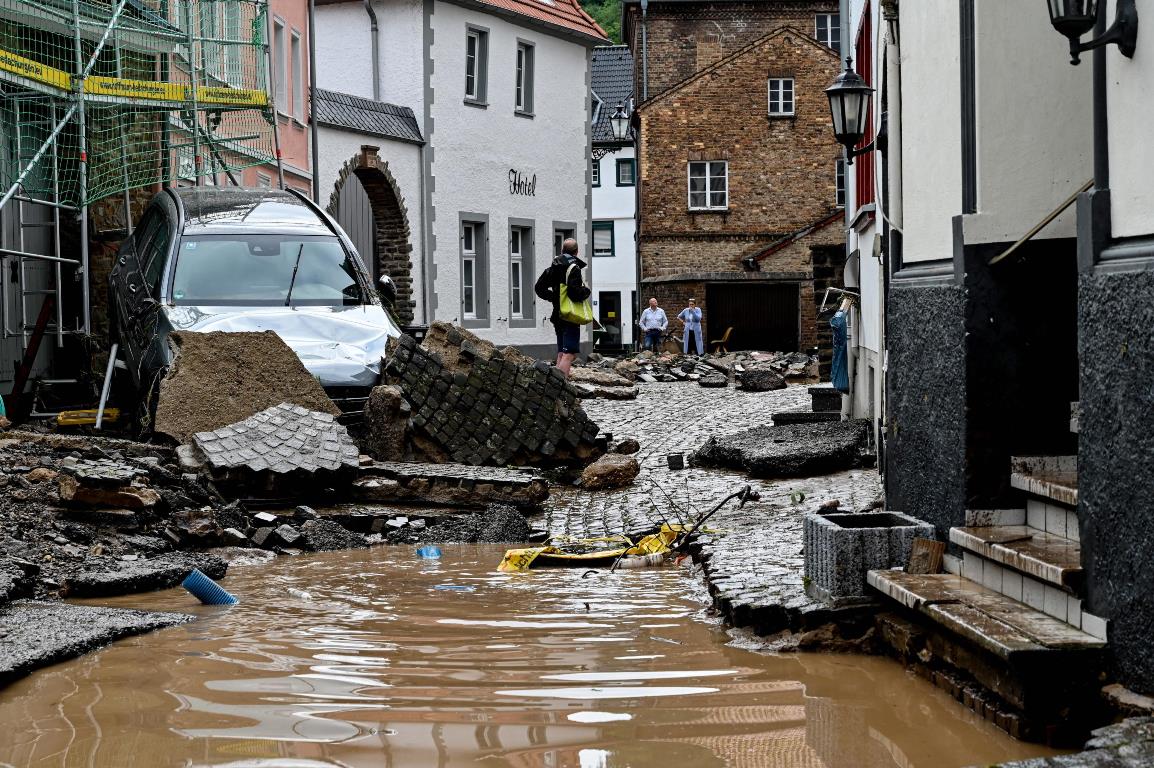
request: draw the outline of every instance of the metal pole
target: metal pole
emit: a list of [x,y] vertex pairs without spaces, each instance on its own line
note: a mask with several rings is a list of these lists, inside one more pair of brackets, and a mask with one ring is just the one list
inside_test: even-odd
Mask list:
[[98,406],[95,425],[95,429],[100,430],[102,427],[103,418],[115,366],[116,357],[118,353],[118,343],[114,342],[111,347]]
[[[127,144],[124,126],[124,113],[120,112],[117,119],[121,149],[124,188],[123,195],[125,222],[127,235],[132,236],[133,230],[132,211],[131,207],[130,184]],[[114,37],[113,41],[115,56],[117,78],[123,78],[123,64],[119,44],[118,37]]]
[[[74,82],[74,107],[77,117],[78,149],[79,156],[78,173],[78,187],[80,227],[82,301],[82,328],[85,335],[89,335],[91,328],[91,318],[88,232],[87,211],[87,147],[86,124],[83,94],[83,75]],[[79,0],[72,0],[72,6],[75,35],[74,40],[75,67],[78,72],[84,72],[80,20]]]
[[275,157],[277,166],[278,184],[280,189],[285,189],[283,160],[280,141],[279,120],[275,96],[276,89],[271,58],[273,47],[273,38],[272,19],[266,8],[266,31],[265,58],[267,75],[266,80],[268,90],[270,115],[272,121]]
[[[57,348],[63,348],[63,312],[62,273],[61,264],[58,260],[54,265],[54,273],[56,293],[56,326]],[[54,247],[53,253],[56,258],[60,258],[61,250],[60,225],[60,208],[52,207]],[[52,155],[53,195],[54,199],[59,199],[59,145],[54,145]],[[56,107],[55,101],[52,101],[50,109],[51,122],[55,123]]]
[[188,92],[191,96],[192,107],[191,112],[194,168],[194,186],[200,186],[201,176],[201,166],[199,140],[199,119],[197,93],[197,79],[196,75],[197,65],[195,42],[193,31],[193,3],[189,1],[186,5],[186,13],[188,56],[190,85]]
[[[308,9],[308,32],[310,99],[309,109],[312,161],[311,165],[312,177],[312,189],[314,202],[320,205],[319,150],[318,128],[316,117],[317,72],[316,61],[315,20],[315,0],[309,0]],[[374,78],[380,78],[375,69]]]

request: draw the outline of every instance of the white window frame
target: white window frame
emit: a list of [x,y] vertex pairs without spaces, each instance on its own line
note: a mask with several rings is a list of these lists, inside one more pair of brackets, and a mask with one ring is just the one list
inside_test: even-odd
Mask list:
[[510,227],[510,316],[515,319],[524,319],[524,250],[527,233],[525,227]]
[[[466,78],[465,99],[479,99],[479,69],[481,34],[478,30],[468,29],[466,37],[466,47],[465,56],[466,62],[465,71]],[[468,49],[472,43],[472,52]],[[472,81],[470,89],[470,80]]]
[[293,28],[290,39],[290,67],[292,87],[292,115],[296,121],[303,124],[305,115],[304,102],[304,82],[303,43],[301,33]]
[[[728,160],[709,160],[707,161],[691,161],[687,163],[687,200],[689,210],[698,211],[719,211],[728,210]],[[692,182],[694,178],[705,178],[705,189],[701,191],[692,190]],[[716,178],[724,179],[724,188],[720,190],[714,190],[711,181]],[[693,198],[695,194],[700,195],[704,194],[704,205],[693,205]],[[724,194],[724,202],[719,205],[713,203],[713,194]],[[694,174],[695,166],[703,166],[704,174]],[[715,174],[715,166],[721,166],[724,174],[720,175]]]
[[[477,224],[470,222],[465,222],[462,227],[461,249],[462,253],[461,288],[463,318],[477,320]],[[465,289],[471,290],[471,295],[467,293]],[[472,304],[470,308],[470,299]]]
[[846,188],[845,169],[846,167],[844,158],[837,158],[835,166],[835,203],[837,207],[844,208],[846,204]]
[[274,97],[277,113],[288,115],[288,103],[285,39],[285,25],[282,20],[274,18],[273,23],[273,64],[271,68],[274,74],[275,81],[274,86]]
[[601,159],[594,157],[591,163],[592,172],[591,183],[592,187],[601,187],[600,172],[600,165]]
[[526,105],[527,87],[528,83],[527,79],[530,62],[530,55],[528,45],[518,42],[516,50],[515,104],[515,109],[522,112],[527,111]]
[[[841,48],[840,42],[840,13],[820,13],[815,15],[814,27],[815,31],[814,36],[817,41],[839,53]],[[821,25],[824,20],[827,30],[822,34]]]
[[[767,87],[767,110],[769,115],[774,117],[785,116],[792,116],[796,114],[796,95],[794,78],[768,78]],[[788,110],[785,110],[787,94],[788,90]]]

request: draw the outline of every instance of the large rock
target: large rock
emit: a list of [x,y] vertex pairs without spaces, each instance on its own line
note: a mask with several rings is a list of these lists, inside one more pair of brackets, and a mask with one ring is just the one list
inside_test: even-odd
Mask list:
[[76,478],[66,475],[62,475],[58,477],[59,493],[61,501],[73,504],[96,507],[110,507],[122,509],[140,510],[154,507],[161,497],[157,490],[141,486],[124,486],[112,488],[83,486]]
[[626,377],[613,372],[601,369],[585,367],[572,367],[569,378],[571,382],[586,383],[601,387],[628,387],[632,386],[632,381]]
[[335,416],[341,413],[290,347],[272,331],[260,332],[175,332],[168,337],[176,344],[176,355],[167,376],[161,383],[154,430],[184,443],[197,432],[208,432],[243,420],[280,403],[288,403]]
[[630,360],[621,360],[614,364],[613,369],[615,373],[627,379],[631,382],[635,382],[640,372],[640,368],[637,363]]
[[493,503],[484,512],[448,518],[428,527],[417,536],[418,541],[456,543],[514,543],[527,541],[531,532],[530,526],[523,515],[513,507]]
[[867,441],[869,422],[865,420],[757,427],[730,435],[712,437],[690,457],[694,466],[739,468],[754,477],[767,478],[820,475],[860,466]]
[[608,453],[583,470],[581,484],[585,490],[601,490],[621,487],[631,484],[641,470],[636,459],[629,455],[614,453]]
[[702,376],[698,381],[699,386],[706,388],[723,388],[728,386],[728,380],[726,376],[719,373]]
[[741,374],[740,389],[757,392],[785,389],[788,385],[784,377],[768,368],[752,368]]
[[375,459],[383,461],[400,461],[406,453],[406,437],[412,408],[404,398],[401,388],[393,385],[377,386],[372,390],[365,406],[364,423],[364,434],[361,445],[364,452]]

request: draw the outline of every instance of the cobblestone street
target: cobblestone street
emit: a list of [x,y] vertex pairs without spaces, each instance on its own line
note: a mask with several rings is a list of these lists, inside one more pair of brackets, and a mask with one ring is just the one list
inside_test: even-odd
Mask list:
[[641,472],[633,485],[618,490],[589,492],[569,487],[554,488],[545,521],[551,533],[585,537],[619,533],[659,523],[663,519],[685,518],[686,506],[696,514],[749,483],[762,497],[738,512],[734,501],[711,519],[709,527],[724,532],[704,539],[700,557],[715,602],[733,624],[768,632],[808,625],[804,617],[823,608],[805,596],[802,581],[803,563],[801,514],[835,498],[843,509],[857,510],[868,506],[883,495],[877,470],[853,470],[820,477],[757,481],[735,471],[693,468],[676,471],[668,469],[666,454],[696,450],[710,435],[730,433],[770,422],[772,412],[809,410],[809,398],[806,385],[761,394],[730,389],[707,389],[684,383],[643,384],[635,401],[588,400],[583,404],[590,417],[617,440],[631,436],[639,441]]

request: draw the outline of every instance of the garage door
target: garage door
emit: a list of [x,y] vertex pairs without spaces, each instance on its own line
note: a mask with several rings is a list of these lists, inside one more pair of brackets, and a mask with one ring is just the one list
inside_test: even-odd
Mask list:
[[799,285],[795,283],[719,283],[706,286],[706,308],[707,336],[709,340],[721,338],[726,328],[733,327],[728,349],[736,350],[798,351],[799,325]]

